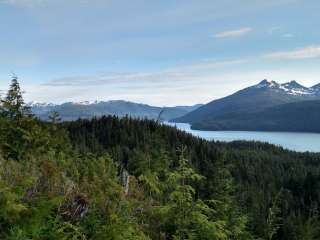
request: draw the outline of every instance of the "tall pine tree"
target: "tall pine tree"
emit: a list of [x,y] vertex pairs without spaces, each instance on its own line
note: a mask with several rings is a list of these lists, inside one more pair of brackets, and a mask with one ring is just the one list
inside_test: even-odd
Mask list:
[[4,100],[0,100],[2,101],[2,111],[3,115],[12,119],[19,119],[23,117],[23,116],[27,116],[31,115],[31,111],[30,107],[26,106],[23,99],[22,93],[19,82],[18,83],[18,78],[15,74],[14,76],[13,74],[10,87]]

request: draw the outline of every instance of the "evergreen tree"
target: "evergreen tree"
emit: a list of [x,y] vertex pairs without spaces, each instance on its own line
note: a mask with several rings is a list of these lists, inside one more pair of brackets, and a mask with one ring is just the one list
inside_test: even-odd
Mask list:
[[17,160],[24,158],[24,159],[28,159],[28,154],[32,154],[32,151],[36,151],[43,150],[46,146],[49,140],[48,137],[48,133],[44,129],[31,114],[31,109],[25,104],[17,77],[13,75],[12,81],[6,96],[2,102],[2,120],[0,123],[0,138],[2,141],[0,144],[0,149],[3,153],[5,157]]
[[21,118],[25,116],[31,115],[31,109],[27,106],[25,105],[20,87],[17,76],[13,75],[9,89],[5,98],[2,102],[3,114],[7,117],[11,118],[12,119],[17,119]]
[[281,225],[281,218],[279,217],[281,209],[279,208],[281,199],[282,191],[280,191],[275,197],[272,202],[270,207],[268,208],[267,212],[267,216],[265,230],[265,239],[270,240],[274,239],[274,237],[277,233]]
[[185,155],[186,149],[182,146],[180,153],[179,164],[177,170],[168,173],[166,185],[167,187],[167,198],[165,203],[161,210],[165,217],[165,221],[168,237],[178,240],[189,239],[227,239],[227,234],[224,230],[225,223],[218,220],[211,219],[211,217],[214,213],[214,210],[209,207],[206,203],[195,196],[195,188],[191,185],[203,180],[204,180],[204,177],[196,173],[189,165]]
[[55,125],[61,121],[61,118],[58,112],[57,111],[53,111],[49,116],[49,118],[53,125]]

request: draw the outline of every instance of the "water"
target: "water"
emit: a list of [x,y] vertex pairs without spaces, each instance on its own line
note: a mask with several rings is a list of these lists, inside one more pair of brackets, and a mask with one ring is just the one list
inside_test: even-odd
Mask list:
[[320,134],[316,133],[308,133],[286,132],[270,132],[248,131],[209,131],[193,130],[190,128],[190,124],[182,123],[165,123],[169,125],[175,126],[179,129],[185,131],[194,135],[208,140],[212,140],[228,142],[238,140],[257,141],[266,142],[280,146],[287,149],[296,151],[301,152],[309,151],[310,152],[320,152]]

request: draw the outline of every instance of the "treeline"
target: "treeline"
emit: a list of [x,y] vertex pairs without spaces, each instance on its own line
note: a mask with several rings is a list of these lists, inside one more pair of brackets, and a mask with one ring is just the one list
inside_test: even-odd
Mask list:
[[2,97],[0,112],[0,239],[182,239],[231,239],[238,240],[263,239],[267,240],[278,239],[319,239],[320,167],[320,154],[290,152],[269,144],[238,142],[228,144],[206,141],[153,121],[114,117],[59,123],[59,116],[53,112],[50,122],[41,122],[32,115],[30,109],[25,106],[17,79],[13,78],[12,83],[6,96]]

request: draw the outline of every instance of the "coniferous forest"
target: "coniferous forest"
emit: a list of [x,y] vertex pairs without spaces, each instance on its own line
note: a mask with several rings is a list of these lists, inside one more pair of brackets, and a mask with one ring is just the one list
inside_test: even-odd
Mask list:
[[43,239],[82,239],[108,239],[112,240],[133,239],[164,239],[180,240],[185,239],[216,240],[276,240],[313,240],[320,239],[320,222],[319,218],[320,196],[320,154],[291,152],[269,144],[254,142],[235,142],[231,143],[211,142],[193,136],[155,121],[125,117],[106,116],[96,119],[61,122],[57,113],[52,113],[49,122],[43,122],[33,116],[30,110],[24,103],[18,80],[14,77],[6,95],[2,96],[0,116],[0,239],[20,240]]

